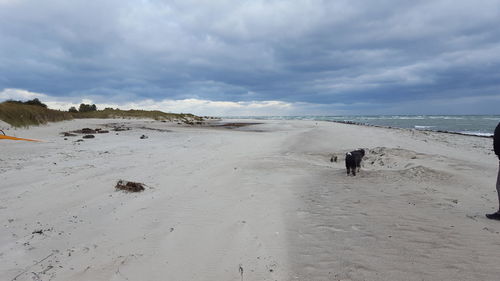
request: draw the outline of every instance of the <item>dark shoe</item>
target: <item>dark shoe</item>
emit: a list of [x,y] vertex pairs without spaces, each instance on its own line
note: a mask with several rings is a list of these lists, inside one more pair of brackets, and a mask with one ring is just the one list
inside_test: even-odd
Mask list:
[[489,219],[496,220],[500,220],[500,213],[498,212],[490,214],[486,214],[486,217]]

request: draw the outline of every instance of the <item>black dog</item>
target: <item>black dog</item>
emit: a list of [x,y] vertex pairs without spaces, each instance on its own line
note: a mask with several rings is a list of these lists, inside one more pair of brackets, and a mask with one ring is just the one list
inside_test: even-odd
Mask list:
[[361,164],[362,159],[365,155],[365,153],[364,149],[357,149],[359,150],[352,151],[348,153],[346,153],[345,162],[347,171],[347,175],[349,175],[351,171],[354,177],[356,174],[356,168],[359,171]]

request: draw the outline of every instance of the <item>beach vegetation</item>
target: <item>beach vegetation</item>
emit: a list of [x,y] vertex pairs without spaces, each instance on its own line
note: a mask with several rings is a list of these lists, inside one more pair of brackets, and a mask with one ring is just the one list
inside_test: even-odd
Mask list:
[[24,101],[9,100],[5,101],[8,103],[19,104],[31,105],[38,106],[42,107],[47,108],[47,105],[41,102],[38,98],[34,98],[34,99],[26,101],[22,102]]
[[84,112],[72,113],[74,118],[144,118],[151,119],[159,121],[172,121],[177,120],[187,124],[194,121],[201,121],[204,119],[193,114],[177,113],[168,113],[156,110],[152,111],[144,110],[138,110],[134,109],[130,110],[124,110],[109,108],[105,108],[104,110],[88,111]]
[[142,110],[124,110],[109,108],[99,111],[95,105],[91,105],[81,104],[79,110],[72,106],[68,111],[53,110],[41,105],[42,103],[38,100],[30,103],[19,101],[6,101],[0,104],[0,119],[15,127],[23,127],[34,126],[47,123],[82,118],[100,118],[104,119],[111,118],[140,118],[151,119],[159,121],[171,121],[180,122],[186,124],[199,124],[204,118],[191,114],[179,113],[168,113],[156,110],[152,111]]
[[36,125],[45,124],[48,122],[54,122],[73,119],[73,116],[68,112],[49,109],[41,105],[41,102],[37,101],[31,103],[6,101],[7,102],[0,103],[0,119],[9,124],[15,127],[26,127]]
[[86,104],[82,103],[81,105],[80,103],[79,110],[77,111],[82,112],[88,112],[97,111],[97,108],[95,104],[89,105],[91,104]]

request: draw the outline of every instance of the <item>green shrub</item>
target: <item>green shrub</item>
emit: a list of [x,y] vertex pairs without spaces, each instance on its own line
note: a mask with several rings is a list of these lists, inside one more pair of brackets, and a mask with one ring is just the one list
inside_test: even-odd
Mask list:
[[43,103],[37,98],[34,98],[36,99],[25,101],[26,102],[21,101],[9,100],[5,101],[8,103],[20,104],[31,105],[38,106],[42,107],[47,108],[47,105]]
[[84,103],[80,104],[79,109],[78,111],[81,112],[86,112],[97,111],[97,108],[95,104],[89,105],[91,104],[82,104]]

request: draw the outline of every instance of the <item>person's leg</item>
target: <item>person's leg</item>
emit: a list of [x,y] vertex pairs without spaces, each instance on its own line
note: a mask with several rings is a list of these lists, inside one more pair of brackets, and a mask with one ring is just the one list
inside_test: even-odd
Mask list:
[[486,217],[490,219],[499,220],[500,220],[500,163],[499,161],[499,166],[497,178],[496,187],[497,192],[498,200],[499,207],[497,212],[491,214],[487,214]]
[[496,187],[498,199],[499,201],[498,200],[499,206],[498,211],[500,214],[500,160],[499,163],[499,168],[497,178]]

